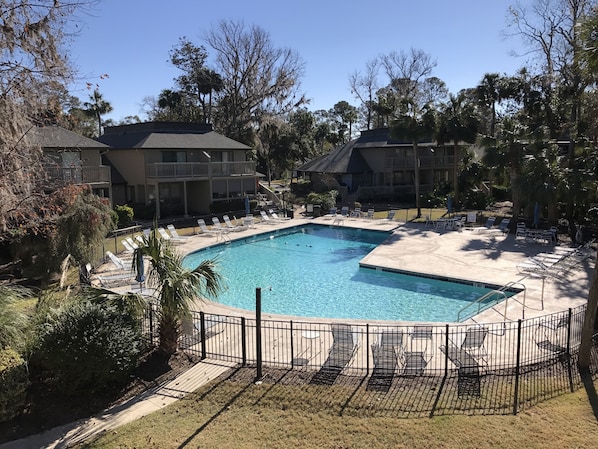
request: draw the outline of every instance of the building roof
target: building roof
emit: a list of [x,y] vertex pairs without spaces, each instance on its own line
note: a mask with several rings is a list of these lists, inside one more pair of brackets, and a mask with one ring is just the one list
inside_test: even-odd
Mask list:
[[29,131],[28,136],[34,144],[38,145],[46,149],[82,149],[86,148],[93,149],[106,149],[109,147],[103,143],[97,141],[80,135],[56,125],[50,125],[41,127],[34,127]]
[[247,150],[251,147],[212,131],[212,125],[192,123],[166,122],[147,122],[136,124],[124,125],[105,128],[105,133],[98,140],[115,149],[200,149]]
[[345,174],[346,173],[362,173],[370,170],[370,168],[358,150],[356,150],[356,144],[360,139],[356,139],[336,148],[330,152],[311,161],[298,168],[297,171],[323,173]]

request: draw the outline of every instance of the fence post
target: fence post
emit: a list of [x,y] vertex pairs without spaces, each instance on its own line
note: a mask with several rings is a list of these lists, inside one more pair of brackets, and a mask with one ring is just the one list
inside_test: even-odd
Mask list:
[[518,320],[517,335],[516,362],[515,373],[514,395],[513,412],[514,415],[517,415],[518,411],[518,399],[519,383],[520,371],[521,349],[521,334],[522,320],[520,319]]
[[[291,368],[294,368],[294,360],[295,362],[294,353],[294,349],[293,330],[293,322],[294,321],[290,320],[290,340],[291,360]],[[310,356],[311,358],[311,353]]]
[[262,377],[262,352],[261,329],[261,288],[257,287],[256,290],[256,366],[256,380],[260,380]]
[[200,330],[201,352],[201,358],[202,360],[206,358],[206,339],[205,318],[205,313],[202,311],[200,311]]
[[446,324],[445,331],[445,368],[444,366],[445,372],[444,377],[448,376],[448,356],[449,350],[448,352],[449,344],[449,324]]
[[366,323],[366,377],[370,372],[370,352],[369,333],[370,335],[369,328],[369,323]]
[[246,366],[247,362],[247,351],[246,330],[246,319],[245,317],[241,317],[241,333],[242,355],[242,366]]
[[572,316],[572,309],[570,308],[568,309],[567,326],[567,343],[566,348],[567,366],[570,385],[570,391],[575,392],[573,380],[573,376],[571,362],[571,336],[572,328],[571,330]]

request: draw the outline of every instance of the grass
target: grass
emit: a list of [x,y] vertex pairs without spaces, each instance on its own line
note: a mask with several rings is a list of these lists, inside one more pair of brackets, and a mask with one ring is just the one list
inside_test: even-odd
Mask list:
[[304,385],[285,385],[280,382],[257,385],[249,381],[240,382],[230,378],[216,381],[168,407],[108,433],[95,441],[77,447],[82,448],[241,448],[275,448],[279,447],[345,449],[407,448],[412,449],[430,448],[459,449],[467,448],[494,449],[523,447],[531,449],[540,448],[577,448],[594,447],[598,433],[598,409],[593,409],[588,395],[594,395],[598,381],[594,381],[594,392],[587,393],[583,388],[571,394],[566,394],[528,408],[517,415],[468,416],[464,415],[439,416],[431,418],[400,418],[374,413],[364,404],[356,407],[350,395],[353,390],[342,386],[324,387]]

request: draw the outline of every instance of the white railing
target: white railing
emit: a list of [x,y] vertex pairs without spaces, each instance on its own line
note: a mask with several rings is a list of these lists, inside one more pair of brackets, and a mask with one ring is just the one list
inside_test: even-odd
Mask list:
[[190,179],[237,176],[255,176],[256,163],[251,161],[245,161],[241,162],[214,162],[204,163],[198,162],[176,163],[158,163],[146,164],[146,177],[149,179]]

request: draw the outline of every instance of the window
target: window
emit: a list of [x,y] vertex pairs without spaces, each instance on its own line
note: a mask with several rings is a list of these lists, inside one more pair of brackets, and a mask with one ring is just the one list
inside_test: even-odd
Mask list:
[[174,163],[187,162],[187,156],[186,151],[162,151],[162,162],[167,163]]

